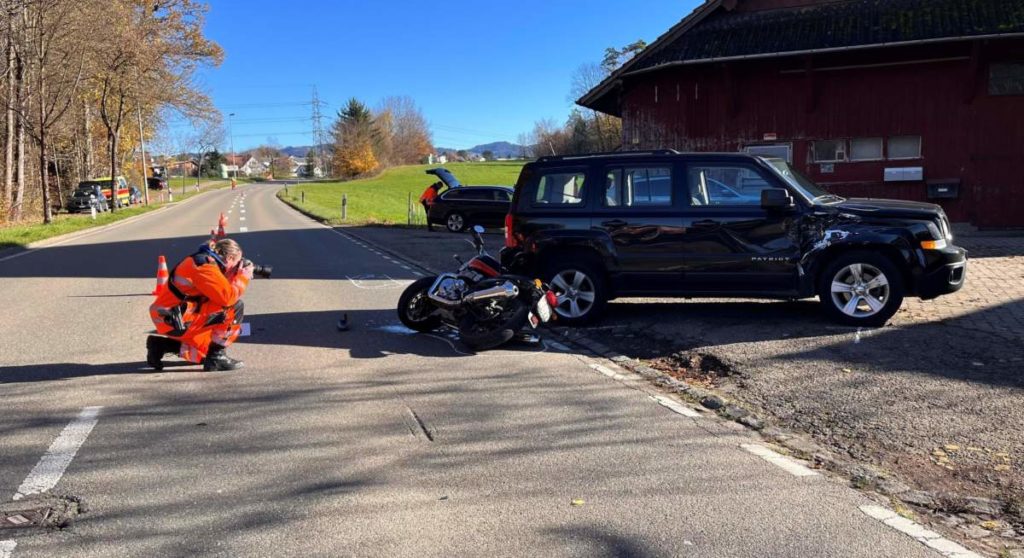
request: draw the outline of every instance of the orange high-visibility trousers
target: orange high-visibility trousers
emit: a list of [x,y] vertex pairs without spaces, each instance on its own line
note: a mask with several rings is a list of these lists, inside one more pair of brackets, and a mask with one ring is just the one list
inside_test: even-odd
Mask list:
[[186,329],[182,332],[175,331],[170,319],[173,309],[154,304],[150,308],[150,314],[158,333],[181,342],[180,357],[192,363],[203,363],[211,344],[227,347],[237,340],[241,332],[241,325],[244,315],[244,303],[239,299],[234,305],[227,307],[218,307],[211,303],[185,302],[186,308],[181,317]]

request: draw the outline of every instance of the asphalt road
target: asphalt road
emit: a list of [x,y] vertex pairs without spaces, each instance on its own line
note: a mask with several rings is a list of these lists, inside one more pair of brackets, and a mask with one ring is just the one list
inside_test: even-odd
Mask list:
[[[48,450],[65,455],[54,441],[85,407],[97,407],[95,423],[50,492],[82,499],[88,510],[65,530],[0,529],[0,556],[383,556],[855,556],[934,557],[942,555],[860,511],[870,500],[826,476],[797,476],[739,447],[756,439],[714,418],[686,418],[658,404],[643,393],[594,370],[596,360],[548,345],[515,347],[474,356],[447,338],[411,334],[399,327],[393,308],[403,286],[416,277],[413,269],[299,215],[274,198],[275,184],[207,193],[179,206],[0,261],[0,501],[9,501],[32,475],[54,471],[36,465]],[[244,300],[252,333],[228,352],[247,363],[244,372],[204,373],[192,366],[173,366],[158,374],[144,367],[144,338],[152,328],[147,312],[159,253],[173,264],[205,239],[220,212],[231,209],[228,234],[240,242],[250,259],[275,266],[274,279],[254,281]],[[346,312],[353,330],[341,334],[334,323]]]

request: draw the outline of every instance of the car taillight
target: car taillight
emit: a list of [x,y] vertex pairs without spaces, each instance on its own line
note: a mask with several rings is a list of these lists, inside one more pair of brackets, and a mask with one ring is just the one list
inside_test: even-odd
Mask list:
[[519,241],[514,234],[513,229],[513,223],[514,221],[512,213],[507,213],[505,220],[505,246],[508,248],[517,248],[519,245]]

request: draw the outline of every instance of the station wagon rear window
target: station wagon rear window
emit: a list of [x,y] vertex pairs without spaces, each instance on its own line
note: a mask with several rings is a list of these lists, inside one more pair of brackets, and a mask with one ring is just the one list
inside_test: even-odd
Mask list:
[[584,201],[584,189],[585,173],[581,171],[566,172],[561,171],[542,173],[534,191],[533,200],[533,205],[582,205]]

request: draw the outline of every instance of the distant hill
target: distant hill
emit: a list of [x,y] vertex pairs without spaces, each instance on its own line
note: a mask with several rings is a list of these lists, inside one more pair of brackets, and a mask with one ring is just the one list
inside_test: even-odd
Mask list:
[[[480,155],[486,151],[490,151],[498,158],[503,158],[518,157],[523,154],[524,149],[523,146],[503,141],[499,141],[475,146],[467,149],[466,151]],[[451,148],[438,147],[434,150],[439,153],[460,151],[459,149]],[[529,148],[525,150],[529,153]]]

